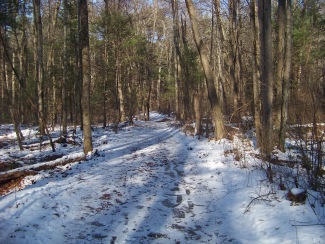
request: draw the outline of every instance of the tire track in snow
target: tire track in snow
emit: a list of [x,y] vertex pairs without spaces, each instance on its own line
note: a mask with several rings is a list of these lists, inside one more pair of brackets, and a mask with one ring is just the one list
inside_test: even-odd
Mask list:
[[[198,207],[192,197],[193,188],[195,183],[186,178],[185,169],[188,159],[188,150],[183,141],[188,139],[166,123],[146,122],[144,126],[138,128],[130,134],[134,137],[133,143],[128,137],[123,138],[123,132],[113,137],[120,141],[98,146],[99,154],[104,155],[76,165],[72,171],[64,177],[43,180],[22,193],[21,203],[32,208],[35,214],[32,218],[25,216],[23,212],[15,215],[15,211],[10,211],[18,219],[10,220],[14,227],[9,229],[8,238],[4,239],[8,243],[15,243],[25,240],[27,235],[33,236],[33,240],[49,243],[168,243],[184,240],[188,243],[207,242],[216,238],[205,230],[205,220],[195,214],[195,208]],[[209,206],[200,206],[201,209]]]

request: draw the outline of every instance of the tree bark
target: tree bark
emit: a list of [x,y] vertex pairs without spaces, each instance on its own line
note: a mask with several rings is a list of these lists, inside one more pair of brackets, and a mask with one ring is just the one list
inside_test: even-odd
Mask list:
[[199,135],[199,137],[202,133],[201,118],[201,107],[200,98],[198,94],[194,94],[194,102],[195,118],[195,135]]
[[186,4],[187,8],[191,21],[194,40],[200,57],[201,63],[205,76],[208,93],[208,96],[212,111],[212,114],[214,122],[214,137],[217,141],[225,136],[225,132],[222,112],[214,83],[214,78],[212,69],[208,60],[208,56],[207,54],[206,47],[201,37],[202,36],[199,31],[197,15],[192,0],[186,0]]
[[[42,22],[40,4],[40,0],[33,0],[34,14],[34,20],[35,28],[37,52],[37,61],[36,59],[37,66],[36,70],[37,76],[37,81],[38,103],[38,107],[39,113],[43,115],[44,117],[44,84],[43,77],[44,73],[43,56],[43,39]],[[45,133],[45,121],[40,118],[38,115],[39,133],[42,135],[46,134]]]
[[[68,62],[67,51],[68,53],[67,46],[67,38],[68,40],[67,33],[67,24],[68,26],[67,19],[67,0],[63,0],[63,15],[64,27],[64,31],[63,58],[63,70],[62,89],[62,135],[65,136],[67,135],[67,112],[68,114],[67,107],[67,96],[66,92],[67,78],[67,68]],[[55,90],[55,87],[52,88]]]
[[[148,90],[146,95],[145,104],[145,120],[148,121],[150,120],[150,104],[151,94],[152,84],[151,77],[151,73],[149,65],[148,65],[146,69],[147,71],[147,86]],[[149,63],[149,60],[148,61]]]
[[20,58],[20,78],[22,82],[20,89],[19,104],[22,124],[26,122],[26,107],[24,106],[26,99],[25,95],[23,91],[24,88],[28,79],[28,72],[27,51],[27,43],[26,30],[27,26],[26,9],[26,0],[24,0],[22,8],[23,8],[22,13],[22,27],[23,25],[22,32],[20,55],[19,60]]
[[171,0],[172,11],[173,15],[173,30],[174,50],[174,59],[175,71],[174,75],[175,79],[175,110],[177,119],[181,119],[180,93],[182,68],[181,65],[181,56],[179,30],[179,20],[178,5],[178,1],[176,0]]
[[159,64],[158,73],[158,77],[156,89],[157,95],[157,108],[158,112],[161,112],[160,102],[161,98],[161,72],[162,68],[161,65],[161,61]]
[[116,77],[117,89],[119,101],[119,114],[120,112],[119,121],[121,122],[125,122],[127,119],[125,108],[125,99],[123,83],[122,76],[121,64],[119,50],[116,50],[117,54],[116,55]]
[[81,71],[80,69],[82,80],[82,115],[83,121],[84,143],[84,153],[86,154],[90,153],[93,149],[92,142],[92,136],[90,114],[90,88],[91,80],[90,59],[89,40],[88,17],[88,11],[87,0],[79,0],[78,12],[80,29],[79,30],[79,46],[81,55],[80,59],[81,67],[80,65]]
[[287,0],[286,11],[286,28],[285,51],[285,57],[284,70],[283,81],[281,105],[281,118],[279,132],[279,140],[278,145],[280,150],[284,151],[285,149],[285,137],[287,124],[287,120],[289,92],[290,75],[291,69],[291,65],[292,33],[292,7],[291,0]]
[[[74,84],[75,109],[74,110],[74,133],[76,133],[77,124],[79,121],[80,125],[80,129],[83,130],[82,105],[82,78],[81,49],[80,47],[78,34],[79,32],[80,34],[80,24],[78,24],[78,32],[75,36],[74,39],[75,42],[78,42],[78,45],[75,45],[74,55],[75,63],[75,67],[74,72],[76,76],[76,78]],[[78,14],[78,23],[80,22],[79,18],[80,18]],[[76,0],[77,3],[80,0]]]
[[52,127],[54,130],[54,126],[57,121],[57,111],[58,113],[57,106],[58,105],[57,98],[57,90],[56,86],[57,83],[55,74],[54,69],[55,71],[54,56],[54,44],[56,33],[58,15],[61,4],[61,0],[57,0],[56,4],[55,5],[53,17],[51,17],[51,13],[50,12],[52,10],[49,10],[49,16],[50,22],[48,25],[48,35],[49,49],[47,65],[47,72],[51,78],[52,82],[52,86],[48,88],[52,88],[52,100],[50,103],[52,104],[51,113]]
[[260,32],[260,47],[261,83],[261,88],[262,110],[262,142],[261,146],[262,152],[266,158],[270,157],[272,149],[272,113],[273,91],[273,73],[272,40],[271,8],[271,0],[258,0],[258,9]]
[[229,41],[229,48],[230,48],[228,57],[229,61],[229,65],[228,69],[230,81],[229,98],[228,103],[229,101],[231,108],[232,106],[232,111],[237,111],[238,103],[238,82],[236,78],[236,72],[238,59],[237,58],[238,42],[237,31],[238,33],[237,26],[237,0],[230,0],[228,1],[229,9],[229,15],[230,21],[229,19],[230,25],[229,30],[230,34]]
[[217,67],[218,83],[216,84],[217,90],[218,88],[217,92],[219,95],[220,99],[220,106],[223,107],[227,115],[229,105],[225,102],[226,100],[225,84],[226,83],[225,76],[225,69],[222,55],[222,50],[224,43],[224,33],[222,25],[222,22],[220,14],[220,0],[215,0],[214,2],[216,17],[216,36],[217,38],[216,43]]
[[[185,122],[186,121],[190,118],[190,88],[191,80],[190,69],[187,64],[187,60],[183,58],[182,63],[183,69],[182,67],[183,72],[182,91],[182,118]],[[187,39],[187,24],[185,19],[181,18],[181,27],[182,39],[183,47],[185,54],[189,48],[189,47]]]
[[259,68],[258,53],[258,34],[256,10],[256,1],[252,0],[250,4],[250,23],[252,31],[252,40],[253,40],[251,48],[252,48],[252,70],[253,88],[254,110],[254,122],[255,126],[256,134],[257,147],[261,147],[261,112],[260,89],[260,81],[258,69]]
[[108,0],[105,0],[105,27],[104,46],[104,55],[105,69],[104,80],[103,99],[103,127],[105,128],[107,125],[107,114],[106,109],[107,93],[109,92],[107,92],[109,77],[109,66],[108,43],[109,27],[108,29],[109,24],[108,22],[109,8],[109,4]]
[[278,0],[278,18],[277,23],[278,21],[277,52],[277,56],[276,79],[276,93],[274,110],[275,118],[275,130],[277,134],[278,138],[277,143],[278,147],[280,147],[280,139],[281,117],[281,107],[283,95],[283,89],[284,69],[285,47],[285,25],[286,19],[285,15],[286,7],[286,0]]

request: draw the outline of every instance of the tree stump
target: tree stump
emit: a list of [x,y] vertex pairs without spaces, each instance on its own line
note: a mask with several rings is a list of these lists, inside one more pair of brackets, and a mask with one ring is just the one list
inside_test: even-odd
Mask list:
[[291,201],[292,201],[292,204],[290,205],[303,204],[304,204],[307,197],[307,191],[303,189],[296,188],[292,188],[292,189],[288,191],[287,196],[288,200]]

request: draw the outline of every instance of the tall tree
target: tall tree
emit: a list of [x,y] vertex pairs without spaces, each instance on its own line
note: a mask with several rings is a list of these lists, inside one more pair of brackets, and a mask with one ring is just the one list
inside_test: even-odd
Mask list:
[[172,11],[173,17],[173,30],[174,50],[174,59],[175,71],[174,75],[175,79],[175,108],[176,116],[179,120],[181,118],[180,93],[182,67],[181,66],[181,55],[180,42],[179,23],[178,2],[177,0],[171,0]]
[[228,0],[229,12],[229,36],[229,55],[228,57],[230,85],[229,92],[229,98],[228,102],[232,105],[234,111],[236,111],[238,107],[239,93],[239,71],[240,73],[239,66],[239,57],[238,59],[239,51],[239,38],[238,15],[238,0]]
[[180,105],[181,119],[186,122],[189,118],[190,108],[190,101],[189,97],[190,89],[190,85],[191,81],[190,72],[191,67],[190,66],[190,62],[189,58],[190,50],[188,43],[187,36],[187,25],[185,17],[181,16],[181,33],[180,31],[182,42],[182,52],[180,62],[181,60],[181,80],[179,88],[180,90],[179,94],[180,96]]
[[[63,0],[63,20],[64,28],[63,32],[64,36],[63,45],[63,63],[62,61],[63,67],[62,88],[62,135],[65,136],[67,135],[67,92],[66,92],[68,76],[67,78],[67,68],[68,62],[67,51],[68,53],[67,46],[67,38],[68,40],[67,33],[67,25],[68,25],[67,21],[67,17],[68,9],[67,0]],[[55,90],[55,87],[52,88]],[[52,98],[55,100],[55,97]]]
[[285,53],[283,69],[283,78],[281,84],[277,84],[282,86],[281,92],[279,100],[280,102],[279,107],[280,105],[280,112],[278,132],[278,148],[283,151],[285,150],[285,138],[287,119],[288,109],[289,87],[291,67],[291,59],[292,37],[292,7],[291,0],[286,0],[285,13],[285,36],[284,41],[285,39],[284,49]]
[[43,55],[43,39],[42,22],[41,11],[40,0],[33,0],[34,20],[36,38],[37,54],[36,65],[37,81],[38,103],[38,107],[39,113],[42,116],[38,116],[39,130],[40,134],[43,135],[45,134],[44,107],[44,82],[43,78],[44,74]]
[[105,4],[104,17],[105,18],[104,22],[105,26],[104,31],[105,36],[104,39],[104,60],[105,64],[104,75],[104,80],[103,99],[103,126],[105,129],[107,122],[106,102],[108,100],[107,95],[108,94],[107,89],[109,78],[109,52],[108,48],[109,48],[108,42],[109,26],[108,20],[109,12],[109,0],[104,0]]
[[286,40],[285,51],[286,49],[285,56],[284,72],[283,81],[282,93],[281,114],[281,123],[279,137],[279,146],[284,152],[285,146],[285,138],[288,116],[288,111],[289,93],[289,89],[291,69],[292,43],[292,5],[291,0],[287,0],[286,13]]
[[[52,85],[47,88],[49,89],[48,94],[51,93],[52,97],[48,95],[48,104],[51,105],[51,112],[52,128],[55,125],[58,111],[57,107],[58,103],[57,97],[57,79],[55,69],[55,59],[54,46],[56,38],[56,32],[58,20],[58,16],[61,4],[61,0],[57,0],[54,5],[53,9],[51,5],[52,1],[48,2],[49,6],[48,17],[49,21],[47,31],[47,38],[49,45],[48,59],[47,62],[46,72],[51,79]],[[63,124],[63,135],[65,130],[64,121],[64,111],[62,120]],[[52,92],[50,91],[52,88]],[[64,12],[63,17],[64,19]]]
[[225,39],[224,35],[224,31],[222,25],[222,19],[220,11],[220,0],[215,0],[214,2],[214,6],[216,18],[216,27],[217,25],[216,32],[216,55],[217,65],[218,85],[218,92],[220,99],[221,106],[223,107],[227,114],[228,111],[229,113],[228,109],[229,105],[225,103],[226,99],[225,86],[225,69],[223,60],[222,51]]
[[261,139],[262,141],[261,146],[262,152],[266,157],[270,157],[272,149],[272,113],[273,91],[273,67],[272,44],[272,35],[271,12],[271,0],[258,0],[258,11],[260,31],[260,58],[261,80],[261,87],[262,115],[262,135]]
[[88,15],[88,11],[87,0],[79,0],[78,10],[79,24],[79,47],[81,56],[80,57],[80,68],[79,72],[81,73],[80,77],[82,78],[82,117],[83,121],[84,153],[87,154],[93,150],[92,141],[91,121],[90,116],[90,91],[91,75],[89,39]]
[[193,4],[193,0],[186,0],[186,4],[187,8],[191,21],[193,37],[199,54],[202,67],[205,75],[206,83],[208,91],[208,96],[210,104],[212,110],[212,114],[214,123],[214,137],[217,141],[225,136],[225,131],[222,112],[219,100],[217,96],[214,80],[213,72],[209,62],[207,53],[206,46],[201,38],[202,36],[199,30],[198,23],[197,14]]
[[281,113],[282,91],[282,87],[284,71],[284,67],[285,45],[285,10],[286,0],[278,0],[278,16],[277,23],[278,27],[277,42],[277,55],[276,80],[275,87],[276,91],[274,111],[275,117],[275,128],[277,133],[279,133],[281,124]]
[[199,135],[199,137],[202,133],[201,122],[201,109],[200,98],[198,94],[194,94],[194,102],[195,118],[195,135]]
[[20,78],[22,83],[20,89],[20,104],[21,120],[24,124],[26,121],[26,116],[25,112],[26,108],[24,105],[26,100],[25,94],[23,91],[26,85],[26,81],[28,80],[28,72],[27,51],[27,41],[26,30],[28,22],[26,16],[27,8],[26,4],[27,6],[26,0],[22,1],[22,26],[25,26],[22,29],[21,44],[19,61],[20,63]]
[[261,145],[261,112],[260,89],[260,83],[259,72],[258,45],[259,41],[258,43],[259,37],[258,39],[257,17],[256,2],[255,0],[251,0],[250,7],[250,24],[252,32],[251,34],[252,36],[252,40],[253,40],[251,45],[252,53],[252,71],[253,89],[254,111],[254,121],[256,133],[257,146],[260,147]]

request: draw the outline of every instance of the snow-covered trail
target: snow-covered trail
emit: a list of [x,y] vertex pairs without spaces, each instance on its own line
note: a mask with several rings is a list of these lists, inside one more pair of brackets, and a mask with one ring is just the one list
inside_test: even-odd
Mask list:
[[84,162],[64,166],[55,174],[44,172],[47,177],[24,189],[0,199],[0,243],[280,243],[294,243],[298,241],[309,240],[312,234],[315,241],[322,240],[320,235],[314,237],[314,232],[304,232],[304,237],[297,236],[296,229],[290,225],[290,221],[306,220],[301,208],[306,212],[311,211],[306,205],[295,208],[285,207],[290,204],[282,199],[281,193],[270,194],[269,202],[250,206],[255,210],[244,214],[247,207],[253,197],[267,193],[270,188],[261,186],[264,178],[261,172],[252,168],[242,169],[237,166],[232,153],[224,153],[232,149],[231,143],[225,140],[217,142],[200,141],[184,135],[169,122],[137,122],[136,126],[128,127],[117,134],[103,132],[94,134],[94,145],[100,155]]

